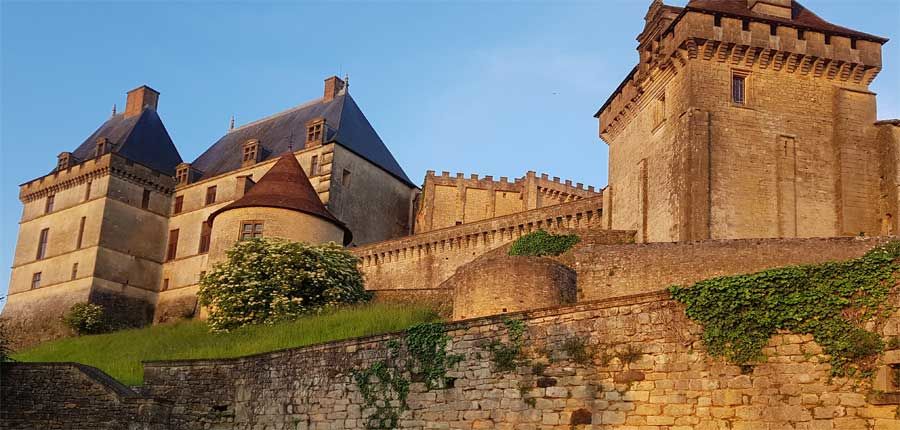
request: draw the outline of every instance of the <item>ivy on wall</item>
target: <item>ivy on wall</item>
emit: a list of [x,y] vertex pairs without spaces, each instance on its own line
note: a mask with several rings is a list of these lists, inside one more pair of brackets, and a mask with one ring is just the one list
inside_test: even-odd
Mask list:
[[886,317],[893,310],[886,301],[896,281],[899,269],[900,242],[892,242],[869,251],[862,257],[848,261],[780,268],[744,275],[718,277],[699,282],[690,287],[672,286],[669,291],[676,300],[686,305],[686,315],[703,325],[702,338],[710,354],[723,357],[740,365],[763,359],[762,349],[777,330],[786,330],[798,334],[810,334],[831,358],[832,372],[836,377],[852,374],[857,370],[867,370],[866,360],[883,351],[884,343],[877,334],[861,328],[862,324]]
[[508,342],[502,342],[496,339],[483,346],[491,353],[491,357],[495,370],[502,372],[512,371],[525,361],[523,356],[524,336],[526,329],[524,321],[517,319],[505,318],[503,322],[507,332]]
[[388,358],[374,363],[367,368],[354,372],[352,376],[365,401],[365,407],[373,411],[366,419],[366,429],[394,429],[398,427],[401,414],[408,409],[407,399],[410,387],[410,379],[405,375],[412,375],[421,378],[428,390],[446,387],[453,382],[446,376],[448,369],[462,360],[462,355],[448,353],[446,348],[450,338],[442,323],[422,323],[407,329],[405,339],[409,359],[404,361],[400,359],[401,344],[397,341],[388,342]]
[[543,230],[539,230],[519,237],[512,245],[507,255],[514,256],[557,256],[569,250],[581,240],[578,235],[559,235],[551,234]]

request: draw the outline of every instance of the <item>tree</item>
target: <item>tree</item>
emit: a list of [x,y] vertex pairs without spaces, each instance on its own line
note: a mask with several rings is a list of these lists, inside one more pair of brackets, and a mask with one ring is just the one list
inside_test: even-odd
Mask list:
[[300,316],[343,304],[357,303],[369,300],[371,296],[364,288],[363,278],[358,268],[358,259],[342,247],[333,243],[316,245],[271,238],[264,238],[240,241],[228,251],[226,261],[217,265],[201,279],[198,293],[200,304],[209,308],[209,322],[212,331],[226,331],[250,324],[270,323],[296,318]]

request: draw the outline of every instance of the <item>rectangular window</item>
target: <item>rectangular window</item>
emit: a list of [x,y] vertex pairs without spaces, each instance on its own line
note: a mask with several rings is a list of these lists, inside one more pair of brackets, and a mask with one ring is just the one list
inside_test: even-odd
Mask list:
[[39,242],[37,250],[36,259],[40,260],[45,258],[48,244],[49,228],[45,228],[41,230],[39,238]]
[[318,143],[322,142],[323,134],[323,127],[324,123],[320,122],[315,124],[308,126],[307,141],[309,143]]
[[91,193],[92,181],[88,181],[86,184],[84,199],[86,201],[90,199]]
[[167,291],[169,287],[169,280],[168,278],[164,278],[163,281],[161,291]]
[[742,21],[742,30],[745,31],[750,31],[750,21],[746,19],[745,19],[743,20]]
[[259,145],[257,140],[251,140],[246,142],[243,147],[243,154],[242,165],[246,166],[247,165],[257,162],[258,158],[258,149]]
[[214,204],[216,200],[216,195],[217,187],[215,186],[209,186],[206,191],[205,204],[208,205]]
[[311,157],[310,176],[317,176],[319,173],[319,171],[318,156],[314,155]]
[[179,234],[179,229],[173,229],[175,230],[170,230],[168,240],[167,248],[166,261],[169,261],[175,259],[177,254],[177,249]]
[[108,143],[107,139],[103,138],[102,138],[98,140],[96,144],[95,157],[98,157],[106,153],[108,149],[108,147],[107,143]]
[[141,206],[142,209],[148,209],[149,207],[151,194],[151,190],[149,190],[145,189],[143,192]]
[[240,240],[245,240],[257,238],[261,238],[263,235],[263,221],[243,221],[242,223],[240,235]]
[[55,202],[55,195],[50,195],[46,197],[45,208],[45,214],[53,211]]
[[179,185],[188,183],[189,168],[186,167],[182,167],[177,170],[176,175],[176,181]]
[[798,29],[797,31],[798,39],[801,40],[806,40],[805,33],[805,31],[801,29]]
[[209,251],[211,231],[211,227],[207,221],[203,221],[201,226],[201,230],[199,248],[199,253],[206,253]]
[[40,287],[42,273],[41,272],[37,272],[35,273],[34,273],[32,278],[31,287],[32,289],[36,289]]
[[183,196],[176,196],[174,202],[173,214],[178,214],[182,212],[183,210]]
[[86,221],[86,217],[81,217],[78,234],[77,233],[76,249],[81,249],[83,241],[83,238]]
[[351,178],[351,173],[348,169],[343,169],[341,181],[343,187],[349,187]]
[[75,280],[77,278],[78,270],[78,264],[77,262],[73,264],[71,274],[71,280]]
[[732,102],[736,104],[743,105],[746,103],[746,76],[737,74],[732,76]]

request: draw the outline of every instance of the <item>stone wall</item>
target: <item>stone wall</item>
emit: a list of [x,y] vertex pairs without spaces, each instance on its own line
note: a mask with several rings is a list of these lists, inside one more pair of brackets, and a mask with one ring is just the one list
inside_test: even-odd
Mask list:
[[574,304],[576,300],[576,275],[575,271],[551,258],[496,255],[487,255],[459,269],[455,275],[442,284],[443,288],[453,292],[453,319],[458,320],[551,307]]
[[[598,112],[601,138],[610,144],[608,200],[604,210],[608,228],[636,230],[638,241],[656,242],[773,237],[815,237],[881,233],[886,215],[879,207],[879,182],[886,163],[897,164],[894,158],[879,157],[874,94],[867,88],[882,68],[880,42],[861,40],[794,27],[701,12],[698,8],[672,10],[655,2],[647,16],[647,26],[639,37],[640,63]],[[744,77],[744,100],[732,101],[732,84],[735,76]]]
[[573,265],[577,272],[579,302],[644,293],[662,290],[672,285],[687,285],[716,276],[750,273],[775,267],[845,260],[859,257],[872,248],[889,239],[883,238],[814,238],[810,239],[756,239],[694,242],[690,243],[663,243],[616,245],[599,245],[585,244],[576,246],[570,255],[565,256],[567,263]]
[[356,248],[351,251],[361,259],[361,269],[366,278],[366,288],[373,291],[407,289],[433,289],[452,276],[458,268],[495,249],[511,242],[523,235],[540,229],[551,230],[566,229],[591,230],[599,243],[627,243],[633,238],[633,232],[600,230],[601,196],[564,204],[557,205],[447,228]]
[[[655,293],[514,315],[525,322],[524,352],[529,361],[510,371],[498,371],[484,345],[493,341],[507,342],[504,317],[485,318],[449,324],[450,352],[464,357],[446,376],[454,378],[450,388],[427,390],[422,382],[412,382],[408,410],[402,414],[401,429],[610,429],[614,430],[761,429],[895,429],[900,423],[896,395],[873,391],[868,381],[831,377],[827,358],[809,336],[784,333],[773,337],[765,349],[767,359],[761,364],[742,368],[708,356],[699,340],[700,328],[684,316],[682,307],[663,294]],[[143,396],[172,402],[168,429],[362,429],[368,413],[351,374],[387,356],[387,342],[399,335],[383,335],[234,359],[146,363]],[[3,414],[6,420],[29,416],[49,407],[60,398],[70,398],[71,407],[62,411],[68,419],[101,422],[108,419],[107,412],[88,408],[92,398],[68,397],[76,388],[55,390],[35,387],[76,385],[66,378],[58,385],[21,371],[5,373],[4,390],[29,393],[39,389],[37,396],[4,392]],[[900,336],[900,315],[895,314],[877,330],[884,336]],[[586,359],[574,359],[571,344],[585,343]],[[885,353],[880,362],[900,362],[900,352]],[[31,369],[35,364],[11,368]]]
[[602,193],[595,190],[593,186],[584,187],[581,183],[573,184],[571,180],[562,181],[557,177],[551,178],[546,173],[539,176],[534,172],[529,170],[523,177],[510,181],[506,176],[496,180],[490,175],[480,178],[476,173],[467,177],[461,173],[451,176],[449,172],[444,171],[439,176],[433,171],[427,171],[416,214],[415,230],[416,234],[530,210],[598,196]]
[[95,368],[73,363],[3,363],[0,368],[0,429],[7,430],[59,429],[110,430],[167,430],[171,404],[139,395]]

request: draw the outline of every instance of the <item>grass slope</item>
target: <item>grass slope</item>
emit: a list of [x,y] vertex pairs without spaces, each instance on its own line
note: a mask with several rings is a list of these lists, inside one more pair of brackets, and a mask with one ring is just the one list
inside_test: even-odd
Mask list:
[[143,378],[142,361],[234,357],[343,339],[400,331],[418,323],[435,321],[439,318],[430,309],[407,306],[370,304],[274,325],[249,326],[226,334],[211,334],[204,322],[188,321],[139,329],[125,330],[107,334],[78,337],[49,342],[13,355],[13,360],[25,362],[76,362],[96,367],[127,385],[141,385]]

